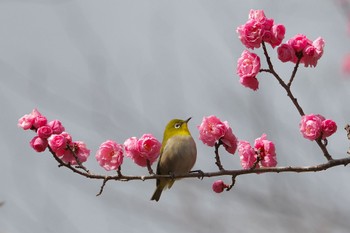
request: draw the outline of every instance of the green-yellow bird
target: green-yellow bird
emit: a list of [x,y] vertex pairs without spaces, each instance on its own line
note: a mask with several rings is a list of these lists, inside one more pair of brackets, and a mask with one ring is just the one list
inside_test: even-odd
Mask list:
[[[157,170],[157,174],[162,175],[175,175],[186,174],[190,172],[196,161],[197,151],[195,142],[192,137],[188,129],[187,124],[191,117],[186,120],[174,119],[169,122],[165,128],[163,137],[162,146],[160,153],[160,157],[158,163]],[[166,188],[171,188],[171,187],[175,181],[174,179],[157,179],[156,185],[156,189],[151,199],[152,200],[159,201],[162,191]]]

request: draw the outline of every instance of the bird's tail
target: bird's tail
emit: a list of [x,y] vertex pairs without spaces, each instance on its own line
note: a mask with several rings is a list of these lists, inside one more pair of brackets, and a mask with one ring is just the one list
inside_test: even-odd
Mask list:
[[164,187],[161,187],[161,185],[158,185],[151,198],[151,200],[154,200],[158,202],[162,193]]

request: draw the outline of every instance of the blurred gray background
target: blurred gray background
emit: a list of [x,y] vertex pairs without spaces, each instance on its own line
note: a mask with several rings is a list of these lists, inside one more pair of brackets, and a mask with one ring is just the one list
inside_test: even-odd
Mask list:
[[[50,120],[60,119],[74,140],[85,140],[92,154],[86,165],[96,173],[109,174],[97,165],[94,155],[100,143],[110,138],[121,143],[128,137],[151,133],[161,141],[164,127],[170,119],[193,117],[189,125],[198,147],[198,158],[195,168],[207,171],[216,171],[213,149],[201,144],[196,126],[200,124],[203,116],[214,115],[229,122],[238,138],[251,141],[265,133],[276,145],[279,166],[305,166],[326,162],[316,144],[302,138],[298,129],[300,117],[275,79],[265,73],[259,75],[260,88],[256,93],[241,86],[236,71],[236,62],[244,48],[235,31],[237,26],[246,23],[250,9],[264,9],[267,16],[286,26],[286,39],[303,32],[312,40],[322,35],[326,42],[325,52],[316,68],[300,68],[293,86],[294,93],[307,113],[319,113],[338,122],[339,130],[329,141],[329,150],[335,158],[345,157],[349,145],[343,126],[350,121],[350,110],[348,106],[350,81],[340,72],[341,59],[350,49],[346,18],[334,1],[305,0],[283,1],[273,0],[227,1],[197,0],[157,1],[79,0],[0,0],[0,85],[1,123],[0,201],[6,202],[0,209],[0,233],[121,232],[350,232],[350,196],[349,167],[337,167],[324,172],[305,174],[267,174],[239,176],[232,191],[216,194],[210,188],[216,178],[188,179],[177,182],[170,191],[165,191],[159,203],[149,201],[155,187],[155,181],[108,182],[101,197],[96,197],[102,182],[86,179],[58,166],[49,152],[37,154],[28,146],[33,133],[23,131],[16,126],[18,118],[36,108]],[[269,52],[277,70],[284,79],[289,78],[294,64],[282,64],[277,61],[275,51],[269,46]],[[223,164],[226,169],[240,169],[238,154],[232,155],[220,150]],[[122,170],[124,174],[147,175],[147,170],[139,167],[126,158]],[[222,177],[227,183],[231,177]]]

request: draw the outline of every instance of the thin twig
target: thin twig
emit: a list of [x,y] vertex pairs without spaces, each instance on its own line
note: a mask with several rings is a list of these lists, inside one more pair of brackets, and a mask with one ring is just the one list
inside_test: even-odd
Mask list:
[[298,52],[300,53],[297,53],[297,61],[294,68],[290,79],[287,85],[290,88],[293,81],[296,75],[296,73],[298,69],[302,56],[302,52]]
[[220,139],[219,141],[215,143],[215,158],[216,162],[215,163],[218,167],[220,171],[225,169],[223,167],[220,160],[219,151],[218,151],[221,144],[222,146],[222,143]]
[[76,168],[79,168],[83,170],[88,173],[90,173],[90,172],[82,163],[78,157],[76,153],[76,148],[74,145],[73,149],[71,146],[67,145],[67,149],[71,152],[78,165],[77,164]]
[[150,175],[153,175],[154,173],[153,169],[152,168],[149,160],[147,158],[146,162],[147,160],[147,168]]
[[[301,116],[304,116],[305,114],[302,108],[293,94],[290,87],[284,82],[276,72],[274,69],[273,65],[267,51],[266,46],[264,42],[262,42],[263,51],[271,73],[277,79],[280,84],[285,90],[287,93],[288,97],[289,97]],[[333,159],[329,153],[326,147],[319,138],[316,142],[322,151],[325,158],[329,161]],[[295,71],[294,69],[290,82],[290,84],[293,78],[294,80],[293,73],[295,76],[296,70]],[[300,60],[302,55],[298,55],[298,60]],[[297,68],[297,67],[298,66],[294,67]]]

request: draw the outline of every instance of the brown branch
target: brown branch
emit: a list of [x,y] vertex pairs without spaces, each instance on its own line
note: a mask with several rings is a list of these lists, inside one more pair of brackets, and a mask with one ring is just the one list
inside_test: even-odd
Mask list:
[[[294,96],[291,90],[290,86],[293,80],[297,70],[298,66],[297,66],[300,61],[302,55],[297,55],[298,57],[298,61],[294,69],[290,80],[288,84],[286,84],[283,80],[277,73],[274,69],[273,65],[267,51],[266,46],[264,42],[262,42],[263,51],[267,61],[270,72],[277,80],[287,93],[288,98],[289,97],[301,116],[304,116],[305,114],[302,108],[295,97]],[[325,144],[322,143],[321,139],[317,139],[316,142],[322,151],[325,158],[329,161],[333,160],[327,149]]]
[[345,166],[350,163],[350,157],[339,159],[334,159],[324,163],[312,166],[302,167],[295,167],[291,166],[285,167],[279,167],[261,168],[251,169],[243,170],[245,169],[231,170],[227,170],[223,169],[219,171],[215,172],[192,173],[175,175],[177,174],[169,175],[149,175],[145,176],[129,175],[118,175],[110,176],[98,175],[91,173],[87,173],[77,169],[68,164],[63,163],[53,152],[54,157],[60,164],[60,165],[68,168],[74,172],[78,174],[91,179],[110,180],[122,181],[139,180],[143,181],[146,180],[165,178],[190,178],[197,177],[195,178],[208,177],[212,177],[223,176],[228,175],[236,177],[240,175],[249,174],[275,173],[290,172],[298,173],[311,172],[316,172],[326,170],[332,167],[343,165]]

